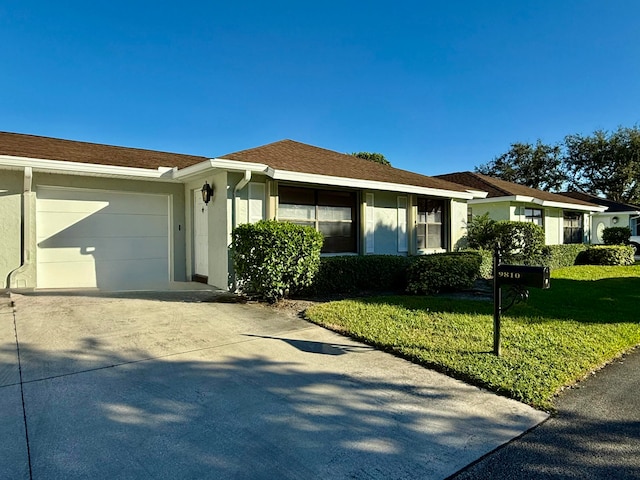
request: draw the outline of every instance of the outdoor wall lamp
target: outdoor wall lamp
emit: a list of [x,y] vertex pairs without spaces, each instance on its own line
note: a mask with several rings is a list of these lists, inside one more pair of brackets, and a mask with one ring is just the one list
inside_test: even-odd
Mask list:
[[614,216],[612,219],[612,223],[615,224],[617,224],[619,220],[617,216]]
[[210,201],[212,197],[214,192],[212,186],[210,186],[206,180],[204,185],[203,185],[201,190],[203,202],[204,202],[206,206]]

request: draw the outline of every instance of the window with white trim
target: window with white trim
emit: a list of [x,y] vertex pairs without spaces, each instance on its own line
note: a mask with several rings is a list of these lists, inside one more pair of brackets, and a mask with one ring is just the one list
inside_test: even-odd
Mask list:
[[583,243],[584,230],[583,225],[583,216],[581,213],[577,212],[564,211],[563,216],[563,244],[578,244]]
[[524,207],[524,213],[525,221],[528,222],[533,223],[541,227],[544,227],[544,213],[542,209],[534,208],[530,208]]
[[444,201],[438,199],[418,198],[418,213],[416,227],[417,232],[416,236],[418,250],[431,249],[440,249],[444,248],[444,231],[443,227],[444,213]]
[[357,196],[355,192],[344,191],[323,190],[280,185],[279,190],[278,219],[282,221],[289,221],[296,224],[313,226],[323,234],[324,242],[321,253],[357,253]]

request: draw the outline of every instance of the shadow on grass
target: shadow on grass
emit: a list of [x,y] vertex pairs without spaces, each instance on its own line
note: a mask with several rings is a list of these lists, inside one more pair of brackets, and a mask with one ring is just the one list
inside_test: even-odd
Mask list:
[[[531,289],[528,301],[515,305],[503,315],[516,319],[525,319],[537,322],[560,320],[569,320],[588,323],[640,323],[638,311],[640,307],[640,278],[631,277],[584,281],[561,279],[552,279],[550,290]],[[401,306],[410,310],[463,314],[493,315],[493,303],[484,301],[461,299],[454,296],[445,296],[399,296],[359,298],[355,300],[367,304],[381,304]],[[507,289],[503,287],[503,299]]]

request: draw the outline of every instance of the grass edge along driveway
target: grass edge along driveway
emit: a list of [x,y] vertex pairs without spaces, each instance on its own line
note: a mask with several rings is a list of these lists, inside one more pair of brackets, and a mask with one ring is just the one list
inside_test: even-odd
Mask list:
[[310,321],[433,369],[515,399],[540,409],[553,410],[553,398],[556,394],[640,343],[640,321],[638,311],[640,304],[640,263],[629,267],[576,266],[555,270],[552,274],[551,288],[547,290],[531,289],[528,303],[516,305],[502,316],[502,354],[499,358],[492,354],[493,336],[493,303],[488,301],[462,300],[438,296],[388,296],[335,301],[310,307],[304,314]]

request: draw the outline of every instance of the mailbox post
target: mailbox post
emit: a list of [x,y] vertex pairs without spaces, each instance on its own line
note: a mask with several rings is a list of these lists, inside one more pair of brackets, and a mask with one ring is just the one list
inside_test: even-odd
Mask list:
[[506,265],[501,264],[500,248],[498,243],[494,250],[493,267],[494,278],[493,282],[494,290],[494,321],[493,352],[496,356],[500,356],[501,352],[500,330],[501,328],[501,317],[502,313],[510,308],[515,302],[515,298],[507,307],[503,309],[502,302],[502,285],[510,285],[512,289],[518,289],[518,296],[522,299],[528,298],[528,292],[527,287],[546,289],[550,288],[550,267],[538,266]]

